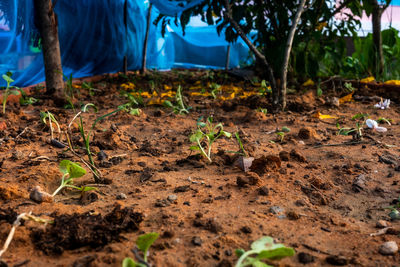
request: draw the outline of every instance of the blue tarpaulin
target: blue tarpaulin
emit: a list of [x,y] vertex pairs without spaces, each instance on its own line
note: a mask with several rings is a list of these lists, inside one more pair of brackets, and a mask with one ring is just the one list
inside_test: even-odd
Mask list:
[[[127,0],[128,14],[126,31],[124,23],[124,6],[125,0],[58,0],[55,9],[58,19],[60,46],[64,74],[79,77],[122,71],[123,59],[127,55],[129,70],[136,70],[141,68],[143,44],[146,30],[146,21],[149,5],[148,1]],[[44,81],[44,69],[43,60],[40,48],[40,39],[34,24],[34,17],[33,0],[0,0],[0,74],[10,71],[14,73],[15,85],[25,86]],[[228,43],[224,39],[223,35],[218,37],[214,27],[209,27],[195,19],[195,23],[188,26],[184,36],[179,26],[172,25],[168,27],[165,37],[161,36],[160,24],[157,28],[152,22],[149,34],[147,67],[160,70],[175,67],[194,67],[221,68],[225,66]],[[164,14],[174,15],[193,5],[197,4],[203,0],[184,1],[150,0],[154,5],[151,22],[159,15],[158,7]],[[230,67],[236,67],[248,58],[248,49],[244,43],[240,42],[231,46]],[[4,82],[0,80],[0,87]]]

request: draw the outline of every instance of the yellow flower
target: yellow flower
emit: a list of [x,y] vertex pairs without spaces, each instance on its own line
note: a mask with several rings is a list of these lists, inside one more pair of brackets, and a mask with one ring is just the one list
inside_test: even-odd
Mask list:
[[306,87],[310,86],[314,86],[316,84],[310,79],[307,80],[307,81],[302,84],[302,86]]
[[354,92],[351,93],[339,99],[339,104],[342,104],[347,102],[351,102],[353,101],[352,96],[354,93]]
[[163,101],[162,102],[161,98],[157,97],[158,98],[153,98],[148,101],[147,104],[148,105],[162,105]]
[[142,91],[141,96],[146,98],[150,98],[152,96],[147,92],[143,92]]
[[171,86],[164,84],[164,90],[170,90],[173,88]]
[[399,86],[400,84],[400,80],[389,80],[383,83],[389,85],[394,85]]
[[360,80],[360,82],[365,83],[369,83],[375,81],[375,78],[372,76],[365,78]]

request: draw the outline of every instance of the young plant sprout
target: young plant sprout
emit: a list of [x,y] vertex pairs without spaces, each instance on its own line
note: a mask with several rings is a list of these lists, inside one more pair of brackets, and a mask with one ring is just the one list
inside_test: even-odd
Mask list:
[[179,85],[175,96],[175,101],[176,103],[174,104],[170,101],[169,100],[165,100],[163,104],[167,107],[172,108],[174,113],[177,114],[188,114],[190,109],[190,107],[188,107],[185,105],[182,93],[182,89]]
[[[70,129],[71,126],[73,122],[76,118],[79,118],[78,128],[83,139],[84,140],[85,150],[89,160],[91,170],[92,170],[96,184],[97,183],[101,182],[101,175],[97,168],[95,166],[93,157],[91,152],[90,145],[91,135],[97,123],[102,120],[111,115],[120,111],[121,107],[113,111],[99,117],[93,122],[91,127],[87,133],[86,132],[84,126],[83,119],[81,114],[84,112],[88,112],[88,111],[90,107],[94,109],[97,113],[97,109],[95,105],[91,103],[89,103],[84,106],[83,107],[81,111],[77,113],[71,121],[68,127]],[[70,143],[70,148],[72,148],[72,146]]]
[[14,81],[11,77],[12,73],[8,72],[7,73],[2,75],[2,78],[6,81],[7,85],[3,93],[3,98],[2,102],[3,108],[3,114],[5,114],[5,110],[8,97],[11,95],[19,95],[20,93],[19,88],[15,87],[16,86],[11,86],[11,82],[12,84]]
[[[153,233],[142,234],[144,235],[139,236],[136,242],[136,247],[138,248],[133,249],[137,262],[131,258],[128,257],[123,260],[122,267],[147,267],[149,266],[147,257],[149,249],[154,242],[156,241],[159,236],[159,234],[155,232],[151,232]],[[138,249],[142,252],[143,256],[143,257],[138,253],[137,249]]]
[[[209,162],[212,162],[211,155],[211,151],[213,143],[220,137],[223,136],[230,138],[231,137],[231,133],[224,131],[222,123],[219,123],[214,125],[212,117],[207,117],[206,122],[202,122],[202,117],[200,117],[197,122],[197,130],[189,138],[191,143],[196,143],[196,145],[190,147],[191,150],[198,150],[203,156],[207,158]],[[206,142],[206,147],[201,143]]]
[[60,135],[61,131],[60,126],[54,115],[50,112],[48,111],[44,111],[46,112],[41,111],[40,114],[40,119],[43,124],[49,126],[51,135],[51,139],[54,139],[53,132],[53,122],[57,127],[58,132]]
[[[235,252],[239,258],[234,267],[243,267],[247,266],[260,267],[271,267],[273,266],[264,263],[263,260],[279,260],[283,258],[293,256],[295,253],[295,249],[287,247],[282,244],[275,243],[272,237],[265,236],[251,243],[251,250],[247,251],[238,248]],[[250,257],[250,255],[255,255],[254,257]]]
[[138,107],[139,106],[143,106],[144,103],[142,97],[141,98],[140,94],[134,95],[131,93],[125,91],[121,91],[120,94],[128,99],[129,102],[125,104],[118,106],[118,108],[129,113],[129,114],[137,116],[140,115],[141,111]]
[[86,170],[82,167],[81,167],[79,163],[75,163],[68,160],[64,160],[62,161],[61,161],[59,166],[60,172],[64,174],[63,175],[61,180],[61,184],[54,192],[51,196],[53,197],[64,188],[67,187],[75,189],[80,191],[83,192],[91,190],[95,190],[95,188],[91,187],[81,186],[83,187],[78,187],[73,185],[73,179],[81,177],[86,174]]

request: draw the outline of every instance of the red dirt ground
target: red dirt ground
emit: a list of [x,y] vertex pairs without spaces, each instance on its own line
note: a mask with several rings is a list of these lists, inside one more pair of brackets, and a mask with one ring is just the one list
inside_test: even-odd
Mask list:
[[[65,190],[55,197],[54,203],[36,203],[29,199],[29,191],[38,185],[51,194],[58,186],[61,176],[57,165],[64,158],[79,162],[79,158],[67,150],[51,146],[49,130],[39,120],[40,111],[48,110],[55,114],[62,128],[66,127],[75,114],[72,110],[56,107],[51,99],[43,100],[37,105],[24,107],[12,103],[7,106],[7,112],[1,119],[0,146],[0,245],[6,240],[16,214],[32,211],[34,215],[57,220],[57,225],[42,225],[29,221],[17,228],[13,241],[2,259],[9,266],[120,266],[125,257],[135,257],[131,251],[139,234],[156,231],[161,235],[150,250],[149,262],[154,266],[233,266],[237,259],[234,252],[238,248],[248,249],[251,242],[266,235],[296,250],[296,256],[273,263],[280,266],[303,266],[304,254],[311,260],[307,266],[349,265],[354,266],[394,266],[400,263],[400,254],[385,256],[378,253],[379,246],[387,241],[400,242],[398,221],[387,222],[392,226],[386,234],[375,236],[369,235],[377,232],[376,223],[380,220],[390,221],[387,208],[399,195],[399,145],[399,107],[396,102],[387,110],[378,110],[373,107],[375,100],[367,100],[345,103],[337,107],[326,105],[325,96],[317,99],[311,90],[304,94],[290,95],[287,113],[265,114],[256,109],[266,105],[264,98],[255,96],[238,100],[216,100],[200,96],[190,96],[188,87],[195,86],[198,73],[194,72],[190,81],[185,77],[184,94],[192,109],[188,115],[174,115],[168,109],[154,105],[143,107],[139,117],[121,111],[98,124],[92,140],[92,149],[95,154],[102,149],[109,156],[106,162],[95,161],[103,175],[111,183],[97,185],[97,192],[90,192],[83,198],[72,190]],[[239,131],[245,148],[252,157],[272,156],[277,162],[271,165],[270,159],[260,163],[258,168],[246,173],[235,165],[236,155],[225,151],[239,151],[235,139],[220,138],[216,141],[211,164],[191,151],[188,137],[196,128],[196,119],[213,115],[214,122],[222,122],[227,132]],[[78,101],[97,104],[99,115],[85,113],[88,128],[95,117],[109,112],[127,101],[117,93],[126,78],[108,78],[95,82],[96,96],[91,96],[82,90]],[[363,127],[363,139],[351,144],[343,143],[353,141],[352,136],[337,135],[336,119],[320,119],[313,116],[317,112],[338,117],[341,126],[354,127],[357,122],[350,120],[356,113],[368,113],[373,120],[382,117],[394,120],[386,133],[382,134]],[[161,88],[163,83],[174,86],[181,81],[167,74],[154,83]],[[149,89],[149,81],[132,75],[136,88]],[[77,185],[93,184],[93,178],[89,171],[84,177],[77,179]],[[284,126],[291,128],[281,143],[275,132]],[[73,125],[73,139],[76,146],[82,145],[77,130]],[[249,83],[235,80],[237,86],[250,91]],[[363,182],[355,185],[355,179],[364,174]],[[77,152],[86,159],[84,151],[78,147]],[[202,77],[200,85],[206,84],[208,78]],[[220,84],[231,85],[226,78]],[[364,95],[360,90],[354,94]],[[282,208],[277,213],[275,206]]]

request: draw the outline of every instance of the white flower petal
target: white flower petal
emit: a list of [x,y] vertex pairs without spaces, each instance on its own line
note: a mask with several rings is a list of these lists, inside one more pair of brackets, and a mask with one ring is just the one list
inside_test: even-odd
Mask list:
[[387,131],[387,128],[383,127],[375,127],[375,129],[377,132],[381,132],[382,133]]
[[369,119],[366,120],[366,125],[370,128],[374,129],[374,128],[378,127],[378,123],[376,121]]

